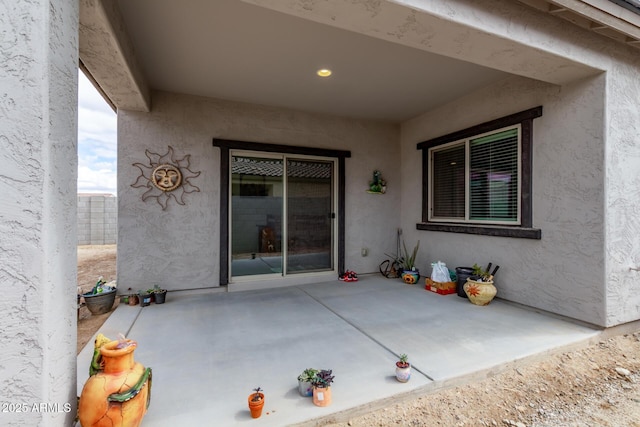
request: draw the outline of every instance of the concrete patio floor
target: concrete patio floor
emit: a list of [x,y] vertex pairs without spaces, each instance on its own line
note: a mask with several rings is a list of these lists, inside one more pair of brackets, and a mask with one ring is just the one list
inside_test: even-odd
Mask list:
[[[380,408],[397,401],[435,392],[439,389],[482,378],[545,354],[589,342],[602,331],[559,317],[537,312],[497,299],[484,307],[476,306],[455,294],[443,296],[424,290],[424,285],[412,286],[370,274],[353,283],[337,281],[292,287],[241,292],[212,291],[170,292],[165,304],[145,307],[120,305],[99,331],[115,340],[120,332],[139,343],[134,359],[153,369],[152,399],[142,426],[261,426],[314,425],[321,418],[330,417],[337,421],[346,421],[352,416]],[[329,407],[315,407],[310,399],[298,395],[296,378],[305,368],[332,369],[336,378],[332,388],[333,402]],[[265,389],[265,406],[261,419],[251,419],[247,406],[247,397],[257,385]],[[400,353],[407,353],[413,368],[409,383],[398,383],[394,375],[395,363]],[[78,357],[78,396],[86,380],[93,345],[91,341]]]

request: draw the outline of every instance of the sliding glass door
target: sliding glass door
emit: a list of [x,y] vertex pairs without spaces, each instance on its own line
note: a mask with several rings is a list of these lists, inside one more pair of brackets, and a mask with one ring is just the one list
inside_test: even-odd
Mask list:
[[287,193],[286,202],[287,228],[287,274],[320,271],[333,270],[333,231],[335,219],[333,193],[333,162],[312,160],[290,159],[287,163]]
[[260,275],[283,275],[327,271],[334,271],[335,264],[335,161],[331,159],[260,155],[245,153],[231,153],[230,250],[230,262],[231,276],[235,278]]

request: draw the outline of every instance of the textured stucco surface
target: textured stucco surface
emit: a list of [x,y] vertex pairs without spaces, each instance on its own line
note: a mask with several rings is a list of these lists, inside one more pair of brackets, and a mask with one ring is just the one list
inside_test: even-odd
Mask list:
[[[503,106],[491,105],[471,94],[466,107],[458,106],[456,115],[441,113],[455,107],[447,105],[403,126],[403,170],[407,171],[406,163],[416,142],[503,115],[505,104],[511,112],[519,111],[523,101],[530,107],[537,103],[544,106],[544,116],[535,121],[534,146],[534,226],[542,229],[543,237],[540,243],[485,237],[466,236],[465,242],[481,242],[485,249],[485,257],[506,258],[500,274],[501,294],[509,299],[604,326],[611,326],[640,318],[640,299],[638,295],[637,272],[628,269],[640,265],[638,234],[640,219],[636,214],[640,203],[638,138],[637,133],[640,65],[637,51],[542,13],[509,6],[504,2],[475,2],[484,5],[493,4],[497,7],[490,31],[496,31],[554,53],[606,71],[601,77],[581,79],[559,86],[557,94],[521,94],[511,88],[506,94]],[[453,18],[481,28],[485,20],[470,23],[471,12],[463,9],[449,12]],[[403,210],[403,227],[418,221],[418,208],[409,212]],[[427,237],[446,237],[447,246],[462,243],[458,237],[424,232]],[[405,173],[403,179],[405,190],[419,181]],[[449,126],[436,133],[444,117],[449,117]],[[523,270],[513,277],[510,264]],[[494,254],[492,242],[505,248]],[[519,23],[529,31],[516,31]],[[413,134],[419,121],[423,129]],[[454,263],[465,261],[453,256]],[[492,91],[483,96],[496,96]]]
[[606,161],[606,238],[605,255],[606,259],[607,325],[613,325],[626,322],[640,318],[640,271],[634,269],[640,268],[640,190],[640,91],[640,55],[623,55],[614,53],[618,63],[607,76],[607,105],[606,124],[607,134]]
[[[76,328],[75,324],[76,260],[77,94],[77,2],[69,0],[0,2],[0,26],[2,30],[0,57],[1,90],[0,95],[0,157],[3,167],[0,173],[3,195],[0,205],[0,250],[1,256],[0,275],[4,295],[0,300],[0,343],[0,402],[23,405],[22,412],[12,411],[0,413],[0,422],[3,426],[32,425],[48,426],[70,425],[75,416],[75,366]],[[59,412],[33,411],[31,406],[42,404],[58,405]],[[65,414],[63,404],[71,405]]]
[[604,187],[603,105],[604,77],[598,77],[561,87],[523,78],[513,77],[474,93],[403,125],[403,199],[410,200],[413,188],[418,191],[421,180],[421,161],[416,155],[416,142],[442,135],[496,118],[540,105],[544,108],[542,117],[534,120],[533,226],[542,230],[542,240],[519,239],[450,233],[418,231],[414,229],[421,217],[420,196],[413,202],[403,203],[403,224],[425,243],[425,250],[419,258],[419,263],[426,266],[437,260],[443,260],[451,269],[457,266],[486,265],[490,262],[502,266],[495,280],[501,297],[513,301],[593,323],[602,324],[605,317],[604,268]]
[[[281,109],[159,92],[153,94],[154,109],[150,114],[122,111],[118,114],[119,150],[118,196],[119,200],[118,281],[121,288],[141,289],[158,282],[169,289],[199,288],[219,285],[219,149],[212,146],[212,138],[219,138],[268,143],[351,150],[352,158],[346,158],[347,191],[346,216],[346,267],[360,273],[375,272],[385,253],[395,252],[395,230],[399,224],[400,179],[399,166],[399,126],[374,122],[309,114]],[[202,173],[192,181],[201,191],[186,195],[184,207],[170,200],[165,211],[152,199],[141,201],[144,189],[131,187],[140,173],[133,163],[146,161],[145,150],[165,154],[168,144],[174,148],[178,157],[191,154],[191,169]],[[387,194],[380,196],[366,193],[374,169],[380,169],[388,183]],[[369,256],[361,257],[361,247],[369,248]]]

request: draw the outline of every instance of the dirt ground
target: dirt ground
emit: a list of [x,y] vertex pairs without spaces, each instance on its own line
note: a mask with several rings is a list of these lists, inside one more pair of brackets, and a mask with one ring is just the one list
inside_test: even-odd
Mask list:
[[[101,275],[108,282],[116,279],[116,245],[87,245],[78,247],[78,285],[82,293],[90,291]],[[77,353],[79,353],[85,345],[102,325],[110,315],[112,311],[101,315],[92,315],[87,308],[83,306],[79,310],[77,338]],[[113,308],[117,307],[119,300],[117,297]]]
[[489,378],[461,386],[447,389],[351,419],[348,423],[328,423],[324,425],[361,427],[380,426],[501,426],[524,427],[640,427],[640,331],[632,334],[615,336],[593,345],[576,350],[548,356],[539,361],[508,370]]
[[[468,384],[441,390],[427,396],[410,399],[352,419],[346,423],[323,422],[322,425],[363,427],[380,426],[436,426],[457,427],[466,426],[547,427],[640,427],[640,331],[629,334],[615,336],[575,350],[541,357],[532,362]],[[101,275],[108,281],[116,278],[116,245],[78,246],[78,283],[86,293]],[[78,352],[100,327],[111,313],[93,317],[85,308],[81,308],[78,324]]]

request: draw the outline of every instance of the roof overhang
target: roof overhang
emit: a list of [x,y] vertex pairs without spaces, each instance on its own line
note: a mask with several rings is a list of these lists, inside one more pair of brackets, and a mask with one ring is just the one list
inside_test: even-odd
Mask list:
[[[602,70],[531,44],[526,38],[506,38],[501,34],[488,32],[486,25],[478,25],[477,18],[493,19],[496,13],[483,2],[465,3],[452,15],[448,2],[429,2],[427,9],[423,0],[382,0],[375,2],[280,0],[222,0],[187,3],[170,0],[81,0],[80,5],[80,60],[82,69],[117,110],[151,111],[151,92],[155,90],[209,97],[341,116],[401,122],[467,93],[510,75],[519,75],[559,85],[597,74]],[[588,9],[590,22],[600,22],[625,33],[625,42],[633,46],[640,28],[633,13],[607,0],[520,0],[528,5],[561,16],[557,8],[561,3],[575,12]],[[314,72],[321,67],[332,67],[335,73],[328,79],[320,79]],[[595,3],[607,3],[607,14],[603,6],[596,7]],[[505,3],[504,8],[513,8],[513,3]]]

